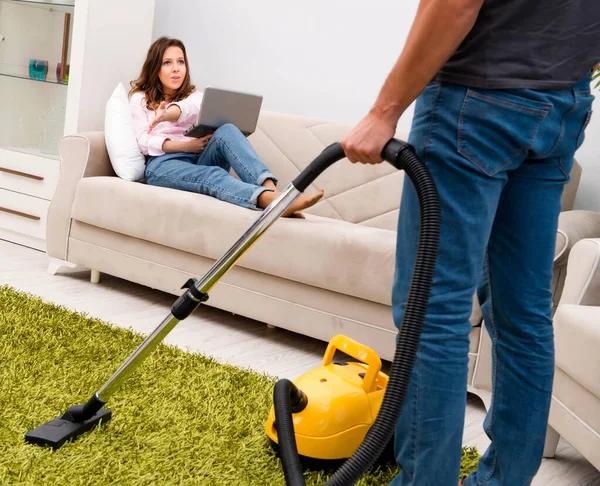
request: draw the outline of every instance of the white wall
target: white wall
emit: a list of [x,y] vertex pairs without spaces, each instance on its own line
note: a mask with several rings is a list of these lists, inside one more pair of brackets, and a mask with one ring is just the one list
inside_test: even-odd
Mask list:
[[579,190],[576,202],[576,208],[583,209],[591,209],[596,211],[600,211],[600,88],[595,90],[596,99],[594,103],[594,114],[590,123],[586,131],[586,140],[576,155],[576,157],[583,167],[582,181]]
[[[297,2],[274,0],[224,0],[218,1],[196,0],[156,0],[154,38],[163,35],[181,38],[187,46],[193,80],[200,89],[212,85],[260,93],[264,95],[263,109],[310,116],[353,124],[359,121],[372,104],[382,83],[402,49],[419,1],[380,0],[368,3],[363,0],[304,0]],[[586,142],[577,157],[585,168],[577,206],[600,211],[600,115],[590,125]],[[400,129],[409,129],[413,107],[400,119]]]

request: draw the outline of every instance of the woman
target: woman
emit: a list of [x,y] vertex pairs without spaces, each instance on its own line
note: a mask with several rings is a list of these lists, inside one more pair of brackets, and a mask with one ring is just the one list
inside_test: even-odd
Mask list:
[[[182,41],[163,37],[155,41],[150,47],[139,78],[131,82],[130,101],[138,145],[147,159],[145,174],[146,184],[202,193],[249,209],[265,209],[280,193],[276,187],[277,181],[257,155],[244,135],[232,124],[222,125],[211,135],[201,138],[191,138],[183,135],[197,119],[200,107],[201,97],[191,82],[186,51]],[[283,215],[302,217],[299,211],[314,205],[323,197],[323,190],[313,195],[301,195]],[[230,168],[235,171],[239,179],[230,175]]]

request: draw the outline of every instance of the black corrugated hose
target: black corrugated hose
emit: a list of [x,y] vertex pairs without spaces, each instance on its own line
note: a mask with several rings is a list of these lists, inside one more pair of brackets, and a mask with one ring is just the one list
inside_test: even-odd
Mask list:
[[[398,336],[396,349],[389,376],[389,380],[379,413],[361,445],[356,451],[327,482],[325,486],[352,486],[376,461],[393,435],[395,425],[402,409],[419,345],[420,338],[426,315],[439,247],[441,216],[440,202],[435,184],[425,165],[415,154],[413,148],[409,147],[400,153],[400,164],[414,185],[418,196],[420,209],[420,229],[418,249],[408,298],[403,321]],[[301,486],[305,484],[298,456],[293,427],[291,407],[289,401],[291,385],[284,382],[280,387],[279,398],[275,397],[275,403],[279,448],[288,485]],[[287,406],[283,404],[287,400]]]
[[292,409],[292,399],[297,396],[300,392],[294,383],[286,379],[279,379],[275,385],[273,395],[279,453],[281,458],[286,482],[286,486],[304,486],[305,482],[296,443],[293,424]]

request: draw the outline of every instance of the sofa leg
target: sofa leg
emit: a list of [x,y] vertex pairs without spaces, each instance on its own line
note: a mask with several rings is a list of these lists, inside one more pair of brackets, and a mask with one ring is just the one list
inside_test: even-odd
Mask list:
[[555,455],[559,440],[561,436],[552,427],[548,425],[543,455],[544,458],[553,458]]
[[76,269],[77,265],[73,263],[67,261],[54,258],[51,258],[46,272],[52,275],[56,275],[61,268]]
[[91,283],[96,284],[98,284],[100,280],[100,272],[97,270],[91,269],[91,277],[90,279]]

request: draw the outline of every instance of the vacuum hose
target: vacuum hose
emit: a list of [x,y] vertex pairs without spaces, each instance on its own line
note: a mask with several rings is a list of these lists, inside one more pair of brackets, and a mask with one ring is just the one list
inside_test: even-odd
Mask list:
[[[306,405],[305,395],[298,389],[294,383],[286,379],[281,379],[276,383],[273,395],[280,454],[283,466],[284,474],[287,486],[304,486],[305,482],[299,457],[295,438],[292,414],[300,412]],[[300,393],[304,400],[302,405],[298,406],[299,398]]]
[[[383,401],[376,419],[366,435],[362,444],[328,481],[325,486],[346,486],[354,484],[368,468],[372,466],[382,453],[392,436],[405,399],[418,349],[421,334],[426,315],[439,247],[441,216],[440,202],[435,184],[427,168],[414,152],[414,148],[403,142],[393,139],[384,148],[382,157],[397,168],[405,171],[416,189],[420,208],[420,235],[414,269],[403,321],[398,334],[396,348]],[[275,385],[274,400],[279,449],[287,485],[300,486],[305,484],[299,460],[293,427],[290,393],[297,394],[292,383],[287,380],[281,380]],[[321,173],[328,167],[346,156],[340,144],[333,144],[311,163],[293,183],[296,188],[302,191]]]

